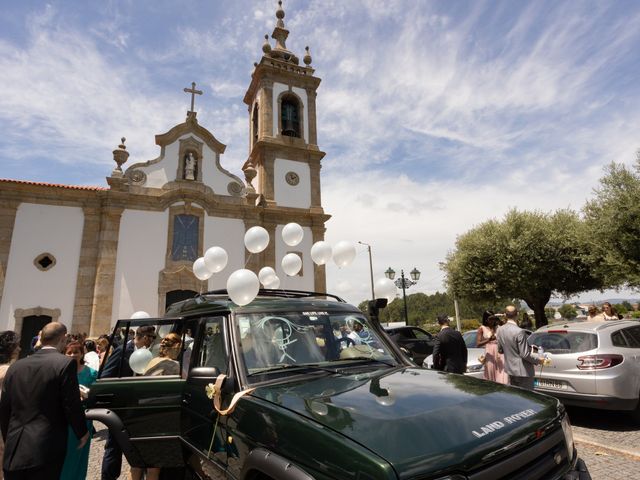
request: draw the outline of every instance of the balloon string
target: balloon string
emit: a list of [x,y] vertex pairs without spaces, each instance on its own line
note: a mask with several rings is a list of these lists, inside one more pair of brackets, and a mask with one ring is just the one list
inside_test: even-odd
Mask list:
[[250,255],[248,256],[244,266],[246,268],[253,254],[254,253],[250,253]]

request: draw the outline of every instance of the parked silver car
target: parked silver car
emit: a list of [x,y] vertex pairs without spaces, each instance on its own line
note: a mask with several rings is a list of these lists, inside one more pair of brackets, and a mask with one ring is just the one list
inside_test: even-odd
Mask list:
[[535,390],[557,397],[566,404],[594,408],[632,411],[640,420],[640,323],[636,321],[607,321],[605,322],[569,322],[551,325],[540,328],[529,337],[529,344],[542,347],[551,360],[551,365],[543,367],[536,367]]

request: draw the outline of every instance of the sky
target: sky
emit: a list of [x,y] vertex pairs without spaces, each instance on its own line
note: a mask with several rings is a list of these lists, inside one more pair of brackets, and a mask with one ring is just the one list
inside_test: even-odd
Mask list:
[[[342,268],[327,266],[328,290],[355,304],[371,296],[368,251],[359,241],[371,245],[375,281],[390,267],[399,272],[419,268],[422,277],[407,293],[444,291],[440,264],[459,236],[487,219],[500,218],[511,208],[551,211],[562,208],[580,210],[598,184],[605,165],[613,161],[632,164],[640,144],[640,2],[542,1],[284,0],[285,23],[290,32],[286,46],[301,58],[308,44],[320,84],[317,98],[318,144],[326,154],[322,164],[322,202],[328,215],[326,240],[333,244],[343,239],[356,243],[358,253],[352,265]],[[111,153],[124,135],[131,156],[127,164],[153,159],[160,154],[153,137],[183,121],[190,99],[182,90],[194,81],[205,94],[195,100],[199,122],[227,146],[221,165],[239,177],[248,153],[248,111],[242,100],[255,62],[261,59],[264,36],[274,31],[276,0],[196,1],[0,1],[0,177],[67,184],[104,186],[114,165]],[[591,292],[579,297],[584,301],[612,296],[612,292]]]

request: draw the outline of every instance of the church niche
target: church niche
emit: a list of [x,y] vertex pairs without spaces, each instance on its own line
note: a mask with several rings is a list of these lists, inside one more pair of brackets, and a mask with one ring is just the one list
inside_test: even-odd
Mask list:
[[193,151],[189,151],[184,154],[182,161],[183,161],[183,169],[182,167],[183,175],[182,180],[194,181],[198,179],[198,168],[199,168],[197,155]]

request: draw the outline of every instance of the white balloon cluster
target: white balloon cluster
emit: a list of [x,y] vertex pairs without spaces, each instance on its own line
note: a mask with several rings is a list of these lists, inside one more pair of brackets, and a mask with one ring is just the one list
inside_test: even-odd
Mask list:
[[[261,284],[268,289],[278,289],[281,281],[272,267],[263,267],[258,275],[247,269],[239,269],[232,273],[227,280],[227,291],[231,300],[238,305],[245,305],[251,302],[257,295]],[[322,241],[318,241],[311,247],[311,258],[316,265],[325,265],[331,258],[340,269],[352,263],[356,255],[355,244],[345,241],[338,242],[333,249],[329,243]],[[203,281],[207,280],[215,273],[219,273],[226,267],[228,260],[227,252],[221,247],[215,246],[208,249],[203,256],[195,260],[193,264],[193,273],[198,279]],[[265,250],[269,244],[270,240],[268,231],[261,226],[254,226],[247,230],[244,237],[244,245],[250,253],[259,253]],[[282,241],[289,246],[298,246],[304,238],[304,231],[298,223],[289,223],[282,228]],[[299,254],[293,253],[288,253],[281,259],[281,267],[284,273],[289,276],[296,276],[302,268],[302,260]]]
[[391,280],[387,278],[379,278],[374,285],[374,292],[376,298],[386,298],[389,304],[395,299],[396,293],[396,287],[395,283]]

